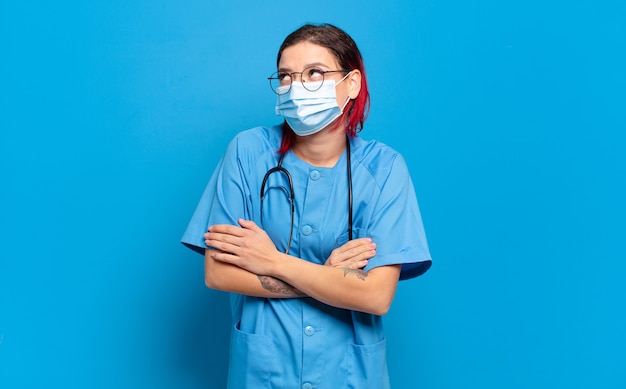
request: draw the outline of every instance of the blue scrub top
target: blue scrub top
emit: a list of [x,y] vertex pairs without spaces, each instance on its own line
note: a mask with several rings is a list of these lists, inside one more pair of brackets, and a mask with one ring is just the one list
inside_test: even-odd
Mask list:
[[[380,316],[332,307],[310,298],[267,299],[231,294],[233,322],[228,388],[389,388],[385,351],[385,338]],[[431,260],[413,185],[402,156],[381,142],[350,138],[353,194],[353,238],[370,237],[377,245],[376,253],[364,270],[386,265],[402,264],[401,280],[416,277],[429,269]],[[230,144],[211,178],[182,239],[185,245],[203,254],[205,247],[203,235],[209,226],[215,224],[237,224],[238,218],[250,219],[261,226],[260,187],[266,172],[277,165],[282,132],[281,126],[255,128],[238,134]],[[323,264],[334,249],[348,241],[348,185],[345,152],[333,168],[315,167],[301,160],[290,151],[284,157],[283,166],[289,171],[293,181],[295,202],[295,218],[290,254],[317,264]],[[279,250],[285,251],[289,239],[290,219],[289,187],[287,177],[281,173],[272,173],[266,183],[262,225]]]

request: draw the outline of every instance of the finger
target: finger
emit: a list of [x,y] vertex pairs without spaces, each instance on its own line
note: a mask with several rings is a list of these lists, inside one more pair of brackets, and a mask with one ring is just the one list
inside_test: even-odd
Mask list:
[[238,252],[239,246],[229,243],[222,241],[210,239],[209,239],[205,241],[205,242],[207,246],[214,248],[223,252],[231,254],[235,256],[236,256]]
[[362,244],[352,248],[346,251],[341,255],[348,258],[360,257],[361,256],[376,250],[376,244],[374,243],[370,243],[366,244]]
[[262,231],[262,229],[261,228],[257,226],[255,222],[251,220],[247,220],[245,219],[239,218],[238,223],[239,223],[241,227],[255,231]]
[[358,260],[356,261],[367,261],[372,258],[376,256],[376,250],[370,250],[365,252],[364,252],[360,255]]
[[360,269],[364,267],[368,264],[368,260],[361,260],[349,264],[347,267],[350,269]]
[[228,263],[232,264],[237,265],[238,261],[238,257],[227,252],[214,252],[210,254],[212,259],[216,260],[216,261]]
[[209,227],[208,230],[209,233],[216,233],[227,234],[237,236],[242,236],[246,233],[245,232],[242,228],[236,226],[225,224],[217,224]]
[[350,262],[358,262],[371,259],[372,258],[376,255],[376,250],[367,250],[369,251],[364,251],[353,257]]
[[222,249],[226,244],[228,248],[229,247],[241,247],[242,243],[242,238],[238,236],[227,234],[215,232],[207,232],[205,242],[209,246]]
[[338,248],[338,253],[342,253],[346,252],[348,253],[352,250],[365,246],[372,244],[372,242],[370,238],[362,238],[358,239],[352,240],[343,245]]
[[345,254],[338,255],[334,254],[329,257],[325,265],[339,267],[359,268],[365,266],[362,262],[367,261],[372,258],[376,255],[376,249],[370,249],[372,250],[363,251],[350,256]]
[[339,261],[338,259],[331,254],[331,255],[327,260],[325,264],[325,265],[330,266],[335,266]]
[[231,233],[219,232],[211,230],[205,234],[205,238],[208,239],[233,243],[241,239],[241,237],[237,235],[229,234]]
[[347,264],[351,264],[358,263],[364,261],[366,261],[374,257],[376,253],[375,250],[370,250],[361,253],[355,256],[353,256],[344,261],[344,265]]

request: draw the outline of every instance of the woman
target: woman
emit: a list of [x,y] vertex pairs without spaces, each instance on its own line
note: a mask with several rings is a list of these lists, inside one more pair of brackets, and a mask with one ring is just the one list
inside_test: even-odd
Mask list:
[[210,181],[182,240],[184,244],[205,255],[205,279],[208,287],[232,293],[233,325],[228,383],[230,388],[389,388],[382,318],[391,305],[399,279],[416,277],[429,269],[431,261],[413,186],[404,161],[398,153],[383,144],[357,137],[367,114],[369,96],[362,58],[354,41],[342,30],[326,24],[304,26],[289,35],[279,49],[277,60],[278,71],[269,79],[277,96],[276,112],[286,119],[281,126],[255,128],[241,133],[232,141]]

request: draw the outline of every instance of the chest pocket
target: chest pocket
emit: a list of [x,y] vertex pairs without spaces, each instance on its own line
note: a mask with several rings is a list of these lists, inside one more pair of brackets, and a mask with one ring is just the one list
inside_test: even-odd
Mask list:
[[[353,228],[353,234],[352,239],[364,238],[368,237],[368,233],[366,229],[358,228]],[[348,231],[337,237],[335,244],[336,245],[335,249],[343,245],[348,242],[349,238]]]

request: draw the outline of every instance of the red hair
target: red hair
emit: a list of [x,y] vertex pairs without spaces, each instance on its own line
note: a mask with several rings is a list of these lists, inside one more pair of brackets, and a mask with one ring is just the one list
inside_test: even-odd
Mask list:
[[[361,88],[358,96],[349,102],[339,120],[344,120],[347,136],[356,137],[358,132],[362,130],[370,108],[370,100],[364,64],[360,51],[352,38],[342,30],[330,24],[313,25],[307,24],[290,34],[284,41],[279,50],[277,58],[277,67],[284,49],[304,41],[313,43],[329,49],[335,56],[341,68],[351,70],[358,69],[361,73]],[[292,148],[296,136],[285,120],[283,124],[282,140],[278,153],[284,153]]]

